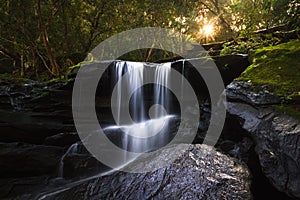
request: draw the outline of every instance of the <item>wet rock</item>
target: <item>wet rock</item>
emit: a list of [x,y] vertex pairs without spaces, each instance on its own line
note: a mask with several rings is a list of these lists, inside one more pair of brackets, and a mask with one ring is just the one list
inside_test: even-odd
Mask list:
[[187,79],[193,88],[195,94],[202,98],[206,99],[210,96],[205,81],[194,66],[201,66],[207,69],[207,65],[212,68],[216,66],[222,78],[223,82],[225,86],[231,83],[235,78],[239,77],[242,72],[250,65],[247,55],[231,55],[229,56],[218,56],[212,57],[213,61],[214,61],[213,65],[208,64],[206,59],[201,58],[197,60],[191,61],[184,61],[184,69],[183,67],[183,61],[179,61],[172,63],[172,68],[183,74]]
[[33,176],[45,174],[51,174],[56,173],[59,161],[63,153],[63,149],[58,147],[38,145],[34,145],[22,143],[0,143],[0,177],[16,177]]
[[67,179],[90,176],[100,172],[109,170],[110,168],[107,167],[100,162],[94,157],[90,154],[82,143],[83,142],[79,142],[72,144],[67,150],[61,160],[60,167],[59,171],[60,169],[59,175],[64,178]]
[[0,142],[22,142],[36,144],[42,144],[47,137],[63,132],[68,131],[74,131],[74,125],[70,123],[65,123],[65,118],[61,115],[57,113],[53,112],[41,112],[21,111],[13,112],[10,110],[0,110],[0,119],[1,117],[0,126]]
[[109,168],[104,165],[96,159],[96,158],[89,154],[72,154],[67,156],[66,156],[63,161],[63,176],[66,180],[67,179],[78,177],[85,177],[93,175],[102,171],[107,171]]
[[46,138],[44,142],[45,145],[58,146],[63,147],[67,147],[71,145],[80,140],[80,139],[77,133],[75,132],[67,132],[65,133],[60,133],[56,135],[51,136]]
[[[143,173],[133,173],[119,172],[112,174],[77,183],[77,186],[66,186],[64,191],[43,196],[43,199],[112,199],[205,199],[251,199],[250,186],[250,175],[246,166],[234,159],[215,151],[213,148],[205,145],[189,145],[188,150],[180,156],[170,165],[157,170]],[[147,162],[149,157],[141,158],[138,163],[133,162],[129,167],[133,167],[134,170],[144,166],[148,169],[152,169],[152,165],[168,158],[173,151],[173,147],[155,154],[152,161],[146,165],[143,161]]]
[[291,196],[295,197],[300,198],[300,142],[300,124],[294,119],[290,117],[282,115],[279,115],[269,120],[265,121],[258,127],[256,139],[257,142],[256,151],[259,155],[260,163],[265,174],[277,189],[286,193]]
[[233,82],[229,84],[226,88],[226,96],[229,101],[234,102],[238,101],[239,102],[244,102],[251,105],[268,105],[279,104],[280,102],[280,97],[270,92],[266,86],[259,89],[255,89],[255,86],[250,82],[245,82],[233,81]]
[[75,131],[74,124],[72,119],[71,104],[71,91],[64,88],[64,84],[60,81],[48,82],[50,83],[42,82],[43,83],[36,82],[28,84],[12,85],[0,86],[0,142],[21,142],[37,144],[41,144],[44,142],[45,138],[65,131]]
[[270,101],[262,97],[256,98],[242,98],[245,91],[242,89],[240,95],[240,88],[236,88],[235,92],[237,95],[239,102],[228,102],[227,109],[230,114],[238,117],[244,129],[249,132],[256,142],[255,150],[258,155],[261,167],[263,172],[275,188],[282,192],[284,192],[290,196],[300,198],[300,142],[300,126],[299,122],[291,117],[274,111],[271,106],[267,106],[264,104],[269,104],[277,101]]
[[11,198],[18,199],[30,199],[31,195],[28,193],[33,193],[37,191],[37,190],[41,190],[42,188],[46,188],[49,182],[48,181],[49,177],[45,176],[36,176],[38,177],[33,177],[13,178],[4,178],[0,179],[0,192],[1,190],[0,197],[2,199],[13,199]]
[[236,78],[240,76],[241,74],[250,64],[248,60],[248,55],[246,54],[241,54],[237,55],[232,55],[213,57],[213,58],[219,70],[225,86],[229,84]]

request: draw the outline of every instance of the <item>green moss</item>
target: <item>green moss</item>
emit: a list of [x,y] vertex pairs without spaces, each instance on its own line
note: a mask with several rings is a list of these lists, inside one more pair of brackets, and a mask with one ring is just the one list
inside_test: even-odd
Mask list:
[[250,51],[249,50],[254,48],[258,44],[251,42],[245,42],[241,41],[237,43],[237,44],[233,42],[229,42],[224,44],[223,47],[224,48],[220,51],[220,55],[222,56],[231,55],[242,54],[246,54]]
[[275,46],[271,46],[258,49],[250,52],[250,59],[252,64],[246,69],[238,79],[238,80],[243,81],[250,81],[256,84],[269,86],[273,91],[280,96],[296,95],[300,95],[300,39],[297,40],[293,40],[287,43],[285,43]]
[[285,113],[294,117],[300,120],[300,50],[300,40],[299,39],[288,42],[280,44],[275,46],[264,47],[250,52],[250,60],[252,64],[244,71],[238,79],[240,81],[251,81],[255,87],[259,87],[263,85],[267,87],[270,91],[282,97],[281,105],[277,106],[274,106],[276,110]]
[[292,116],[298,120],[300,121],[300,109],[299,105],[295,104],[296,105],[281,104],[283,105],[277,105],[273,107],[276,109],[276,110],[286,114]]
[[81,62],[73,66],[71,66],[67,69],[66,74],[74,73],[72,72],[75,70],[77,70],[78,72],[78,70],[81,66],[83,63],[84,62]]

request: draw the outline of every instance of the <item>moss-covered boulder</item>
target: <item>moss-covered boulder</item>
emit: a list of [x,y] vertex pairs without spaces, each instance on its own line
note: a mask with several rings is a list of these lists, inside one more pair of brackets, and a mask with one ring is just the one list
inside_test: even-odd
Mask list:
[[283,95],[298,94],[300,91],[300,51],[300,40],[292,40],[292,41],[275,46],[266,47],[255,50],[250,53],[250,62],[252,63],[242,74],[239,80],[244,80],[263,85],[268,85],[272,88],[275,93],[279,95]]
[[300,119],[300,109],[299,107],[300,101],[300,41],[298,38],[297,40],[292,40],[286,43],[281,44],[274,46],[264,47],[250,52],[250,60],[251,64],[241,75],[238,79],[240,81],[246,81],[250,82],[255,86],[262,86],[266,87],[271,91],[277,95],[282,98],[282,104],[275,107],[278,109],[294,116]]

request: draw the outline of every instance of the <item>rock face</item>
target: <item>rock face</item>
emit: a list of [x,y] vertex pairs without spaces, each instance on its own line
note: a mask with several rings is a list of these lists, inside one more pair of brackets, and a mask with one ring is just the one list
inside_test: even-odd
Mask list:
[[[291,117],[276,112],[269,106],[278,102],[278,97],[274,96],[267,91],[262,90],[259,94],[252,91],[249,84],[234,82],[227,87],[227,92],[229,101],[227,106],[228,112],[232,115],[237,116],[240,120],[244,129],[249,132],[254,139],[256,143],[255,151],[257,152],[263,172],[273,185],[280,191],[284,192],[290,196],[300,198],[300,133],[300,123]],[[248,93],[244,92],[247,87]]]
[[[188,150],[172,164],[152,172],[142,173],[132,173],[120,172],[105,176],[96,178],[80,183],[76,186],[70,187],[66,186],[66,189],[59,193],[54,194],[42,195],[43,199],[83,199],[87,200],[94,199],[239,199],[243,200],[252,198],[250,191],[250,175],[247,167],[236,160],[220,153],[205,145],[190,145]],[[161,153],[153,162],[166,158],[171,151],[167,151]]]
[[0,177],[9,177],[32,176],[36,175],[56,173],[58,164],[63,153],[63,149],[61,148],[49,146],[37,145],[26,144],[18,143],[0,143]]
[[43,188],[47,188],[49,184],[49,177],[47,176],[33,176],[35,177],[9,178],[1,178],[0,181],[0,189],[1,193],[0,194],[0,199],[4,200],[5,199],[9,200],[16,199],[32,199],[30,193],[34,193],[34,192],[43,190]]
[[71,94],[72,90],[66,86],[64,82],[56,81],[58,82],[40,83],[33,83],[20,85],[0,86],[0,142],[23,142],[35,144],[42,144],[47,137],[63,132],[68,132],[75,131],[72,119],[71,106]]
[[85,147],[81,142],[78,142],[71,145],[62,158],[61,172],[60,176],[61,176],[66,179],[76,178],[81,177],[86,177],[102,172],[110,170],[111,169],[107,167],[100,162],[87,151]]
[[44,144],[47,145],[63,147],[67,147],[71,145],[80,140],[80,139],[77,133],[75,132],[69,132],[65,133],[60,133],[56,135],[50,136],[45,139]]

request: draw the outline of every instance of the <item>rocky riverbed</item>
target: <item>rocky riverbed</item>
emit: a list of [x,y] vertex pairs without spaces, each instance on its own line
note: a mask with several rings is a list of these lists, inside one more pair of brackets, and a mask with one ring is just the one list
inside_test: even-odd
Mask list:
[[[273,109],[273,105],[279,104],[280,98],[264,88],[254,90],[250,83],[233,81],[233,76],[226,89],[227,97],[227,114],[226,123],[220,138],[215,148],[200,144],[209,123],[210,113],[209,103],[201,103],[201,119],[197,137],[187,151],[171,165],[152,172],[135,174],[111,171],[109,167],[105,166],[91,156],[82,144],[76,132],[72,118],[71,105],[72,81],[56,81],[44,83],[34,83],[14,85],[0,85],[0,199],[95,199],[108,198],[112,199],[126,197],[142,199],[180,198],[187,199],[261,199],[257,185],[262,181],[265,191],[272,192],[282,199],[300,198],[300,149],[299,145],[300,129],[299,122],[292,117],[278,112]],[[106,113],[110,106],[103,98],[99,103],[99,110]],[[166,151],[157,156],[158,160],[167,157],[170,152]],[[99,175],[109,172],[104,176]]]

